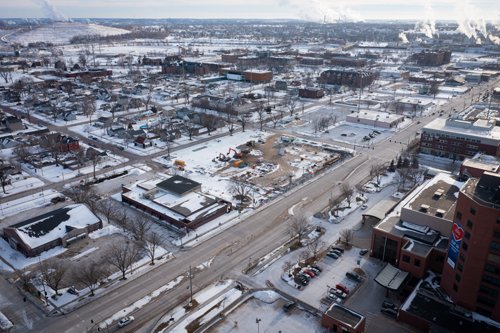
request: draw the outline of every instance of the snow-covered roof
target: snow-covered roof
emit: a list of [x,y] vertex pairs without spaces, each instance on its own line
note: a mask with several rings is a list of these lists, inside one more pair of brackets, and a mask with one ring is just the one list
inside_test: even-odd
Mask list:
[[469,137],[475,139],[480,139],[482,142],[487,141],[492,141],[492,143],[497,144],[500,142],[500,127],[494,125],[493,123],[480,119],[473,123],[474,122],[456,119],[451,119],[437,118],[424,127],[422,131],[429,133],[434,133],[445,134],[462,137]]
[[50,242],[63,237],[71,230],[84,228],[90,225],[100,222],[100,219],[95,215],[83,204],[76,204],[67,206],[14,225],[8,228],[13,229],[22,241],[28,246],[33,249]]
[[224,203],[218,204],[219,200],[214,196],[196,191],[191,192],[182,196],[168,191],[164,191],[156,185],[166,180],[161,178],[155,178],[144,182],[139,182],[127,187],[130,191],[122,194],[125,197],[149,207],[158,212],[179,221],[186,220],[193,221],[203,215],[209,215],[222,207]]

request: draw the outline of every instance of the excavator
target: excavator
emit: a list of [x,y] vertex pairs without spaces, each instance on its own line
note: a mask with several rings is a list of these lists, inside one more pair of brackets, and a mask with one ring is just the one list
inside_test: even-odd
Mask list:
[[234,149],[230,147],[227,154],[229,157],[229,155],[231,152],[232,150],[234,153],[233,158],[239,159],[242,158],[242,154],[239,152],[238,152]]

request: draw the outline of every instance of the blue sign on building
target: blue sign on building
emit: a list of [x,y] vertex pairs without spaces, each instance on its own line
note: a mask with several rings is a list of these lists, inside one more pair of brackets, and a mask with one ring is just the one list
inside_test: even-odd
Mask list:
[[455,268],[456,263],[458,259],[458,256],[462,239],[464,234],[464,232],[463,228],[459,224],[455,222],[453,225],[452,230],[452,236],[450,240],[450,246],[449,244],[447,263],[453,268]]

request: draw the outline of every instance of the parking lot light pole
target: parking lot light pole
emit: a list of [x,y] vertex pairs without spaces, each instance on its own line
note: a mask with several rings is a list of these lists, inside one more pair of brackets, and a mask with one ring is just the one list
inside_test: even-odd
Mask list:
[[260,333],[260,328],[259,324],[261,321],[261,319],[260,318],[256,318],[256,322],[258,330],[257,333]]

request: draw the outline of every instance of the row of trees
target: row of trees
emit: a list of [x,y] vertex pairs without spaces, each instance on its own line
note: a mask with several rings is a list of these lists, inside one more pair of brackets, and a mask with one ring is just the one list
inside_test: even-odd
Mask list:
[[114,267],[121,275],[121,279],[125,280],[128,272],[133,270],[133,264],[146,255],[150,260],[150,264],[154,265],[158,250],[164,243],[163,235],[152,229],[153,222],[142,215],[130,216],[121,209],[117,203],[110,199],[97,202],[93,199],[95,195],[91,190],[79,190],[72,193],[73,200],[87,204],[92,209],[97,209],[105,216],[108,221],[116,220],[120,226],[130,232],[131,238],[124,241],[115,241],[106,248],[100,259],[92,260],[76,265],[67,260],[54,259],[41,262],[39,271],[36,276],[25,272],[19,272],[18,276],[23,280],[23,284],[28,284],[31,279],[38,279],[38,283],[46,285],[54,290],[57,295],[64,285],[82,285],[88,288],[92,297],[101,282],[112,273]]

